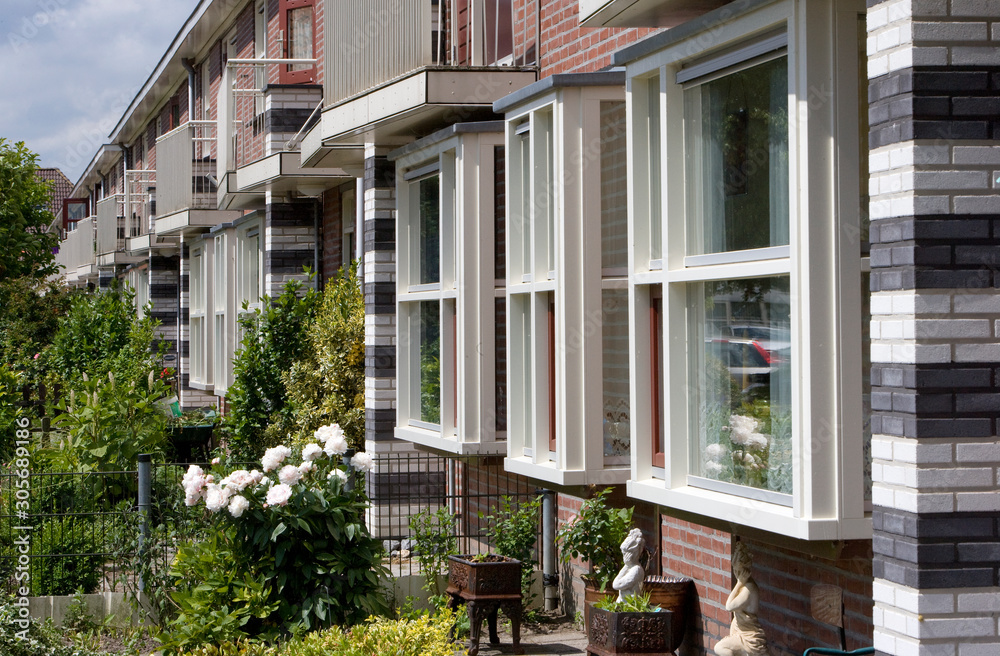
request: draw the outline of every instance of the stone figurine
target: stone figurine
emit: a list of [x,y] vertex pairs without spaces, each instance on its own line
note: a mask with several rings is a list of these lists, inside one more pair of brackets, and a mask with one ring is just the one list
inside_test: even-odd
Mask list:
[[718,642],[714,653],[718,656],[770,656],[763,628],[757,618],[759,602],[759,589],[751,577],[751,554],[743,542],[737,542],[733,556],[733,572],[738,580],[726,602],[726,609],[734,614],[729,635]]
[[640,529],[635,528],[631,530],[620,547],[624,560],[624,564],[612,583],[613,588],[619,592],[618,602],[624,601],[625,597],[641,594],[645,573],[644,569],[640,563],[640,557],[645,546],[645,542]]

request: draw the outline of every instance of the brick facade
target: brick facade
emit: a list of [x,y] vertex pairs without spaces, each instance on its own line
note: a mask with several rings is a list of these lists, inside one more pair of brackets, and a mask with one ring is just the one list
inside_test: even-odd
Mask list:
[[997,58],[996,3],[959,0],[950,3],[900,0],[868,4],[871,202],[873,449],[875,646],[881,654],[931,653],[949,655],[1000,653],[1000,636],[996,622],[1000,543],[1000,504],[996,491],[1000,449],[997,382],[1000,355],[995,271],[1000,234],[1000,197],[996,190],[996,169],[1000,162],[1000,62]]

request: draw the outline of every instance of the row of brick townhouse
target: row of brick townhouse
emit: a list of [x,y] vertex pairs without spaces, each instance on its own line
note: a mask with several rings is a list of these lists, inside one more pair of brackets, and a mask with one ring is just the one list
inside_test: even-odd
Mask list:
[[[1000,425],[1000,300],[995,267],[1000,237],[1000,4],[987,0],[522,0],[202,0],[74,188],[79,210],[60,253],[71,285],[128,279],[159,320],[185,408],[222,403],[231,380],[237,314],[312,267],[320,282],[354,259],[360,260],[366,308],[366,438],[370,451],[426,450],[463,457],[449,470],[503,468],[519,488],[555,491],[560,523],[572,520],[583,498],[611,485],[617,505],[634,505],[636,522],[656,548],[655,573],[693,578],[697,595],[682,654],[705,654],[729,631],[730,554],[736,541],[748,545],[761,591],[760,616],[775,654],[799,654],[808,646],[875,647],[880,654],[1000,654]],[[570,614],[581,607],[583,564],[561,571],[560,604]]]

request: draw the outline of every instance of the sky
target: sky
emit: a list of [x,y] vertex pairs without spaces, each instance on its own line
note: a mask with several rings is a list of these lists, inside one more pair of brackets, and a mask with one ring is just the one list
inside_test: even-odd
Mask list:
[[106,143],[110,133],[196,5],[198,0],[0,0],[0,136],[12,142],[24,141],[29,149],[39,154],[40,167],[58,167],[75,183],[101,144]]

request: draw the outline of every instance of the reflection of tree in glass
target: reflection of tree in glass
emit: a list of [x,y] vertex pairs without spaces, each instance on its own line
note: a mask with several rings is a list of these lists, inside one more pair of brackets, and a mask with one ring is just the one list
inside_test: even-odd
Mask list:
[[439,240],[440,236],[439,221],[439,178],[437,175],[419,181],[419,205],[420,283],[424,284],[440,282],[440,247]]
[[422,421],[435,424],[440,424],[441,379],[440,374],[440,320],[437,302],[421,302],[420,314],[420,417]]

